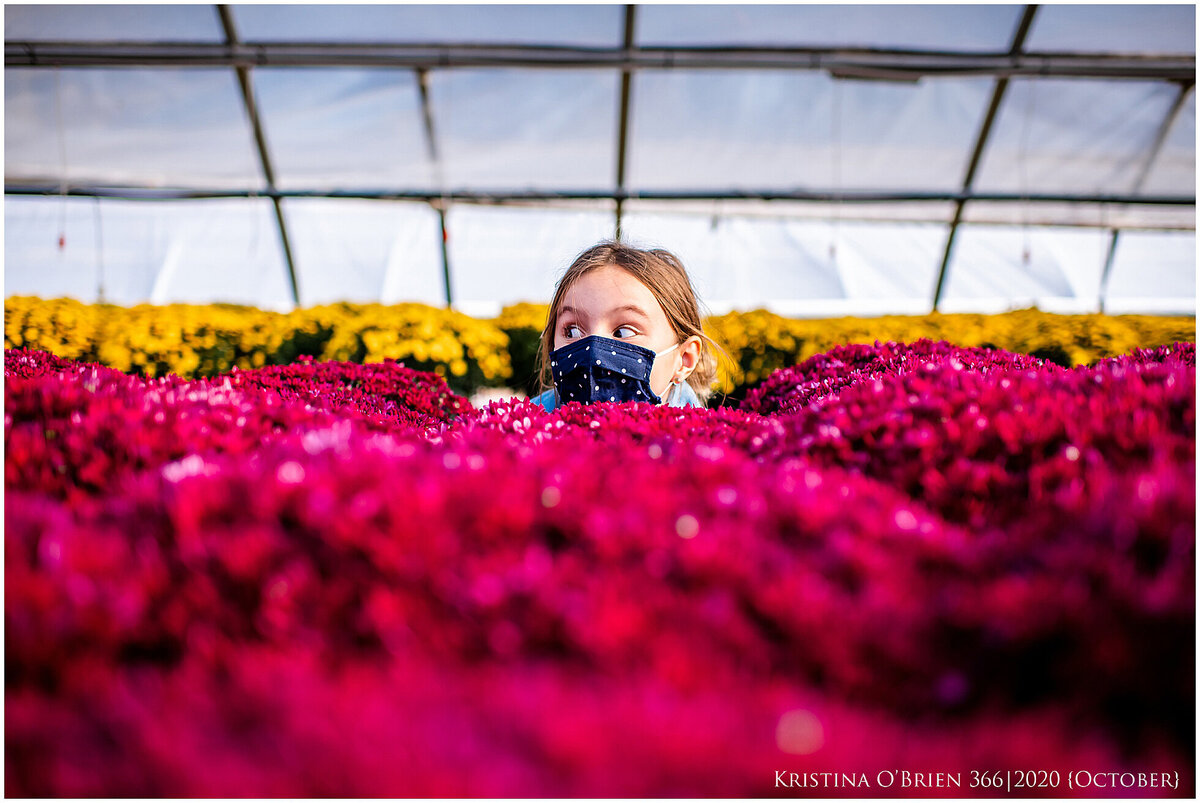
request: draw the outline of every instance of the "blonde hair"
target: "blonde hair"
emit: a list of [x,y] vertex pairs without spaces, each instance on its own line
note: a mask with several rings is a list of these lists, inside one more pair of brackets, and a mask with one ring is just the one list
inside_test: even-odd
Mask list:
[[589,272],[603,267],[614,266],[624,270],[647,287],[659,303],[680,343],[693,335],[700,337],[702,344],[698,363],[686,380],[702,401],[707,400],[716,379],[717,365],[714,350],[724,353],[723,349],[704,332],[699,300],[685,268],[675,255],[663,249],[641,250],[616,241],[604,241],[582,252],[559,280],[550,306],[546,325],[541,335],[538,357],[538,373],[543,391],[553,386],[549,363],[558,316],[558,311],[568,291],[579,278]]

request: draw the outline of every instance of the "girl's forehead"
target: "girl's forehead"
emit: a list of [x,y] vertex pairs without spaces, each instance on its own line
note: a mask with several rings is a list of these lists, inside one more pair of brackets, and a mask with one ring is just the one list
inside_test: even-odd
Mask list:
[[637,278],[620,267],[610,265],[594,269],[579,276],[565,291],[559,306],[559,312],[566,306],[594,314],[601,314],[614,308],[629,304],[639,306],[651,315],[662,310],[653,292]]

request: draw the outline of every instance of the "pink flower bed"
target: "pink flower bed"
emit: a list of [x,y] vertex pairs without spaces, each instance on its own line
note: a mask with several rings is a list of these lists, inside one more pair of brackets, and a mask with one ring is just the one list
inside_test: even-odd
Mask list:
[[[1186,343],[1068,371],[1026,356],[925,342],[842,347],[772,376],[737,410],[655,409],[639,404],[568,405],[553,414],[522,400],[473,409],[434,376],[399,366],[301,363],[190,382],[141,379],[36,353],[6,350],[6,784],[12,796],[482,796],[997,796],[992,788],[971,788],[972,771],[1058,770],[1060,784],[1011,794],[1191,796],[1194,792],[1195,354]],[[1177,788],[1067,788],[1066,772],[1179,772]],[[901,772],[958,775],[961,788],[903,786]],[[822,787],[778,787],[778,774],[838,773]]]

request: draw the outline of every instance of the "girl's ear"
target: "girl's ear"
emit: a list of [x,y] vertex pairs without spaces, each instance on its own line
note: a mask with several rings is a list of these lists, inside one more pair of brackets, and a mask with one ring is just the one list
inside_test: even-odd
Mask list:
[[702,348],[702,342],[700,337],[694,335],[685,340],[681,345],[679,351],[681,365],[675,376],[678,380],[683,381],[698,367]]

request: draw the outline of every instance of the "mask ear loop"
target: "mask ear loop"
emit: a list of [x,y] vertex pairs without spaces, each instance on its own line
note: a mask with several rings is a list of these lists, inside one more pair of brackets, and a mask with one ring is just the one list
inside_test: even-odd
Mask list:
[[[671,378],[671,383],[663,394],[662,405],[666,406],[673,389],[678,396],[678,387],[682,384],[682,380],[677,375]],[[664,355],[678,348],[682,343],[677,341],[677,343],[661,352],[656,353],[656,357]]]
[[679,393],[679,388],[685,380],[677,377],[673,377],[664,393],[660,402],[661,406],[669,406],[669,401],[673,392],[674,392],[677,397]]

